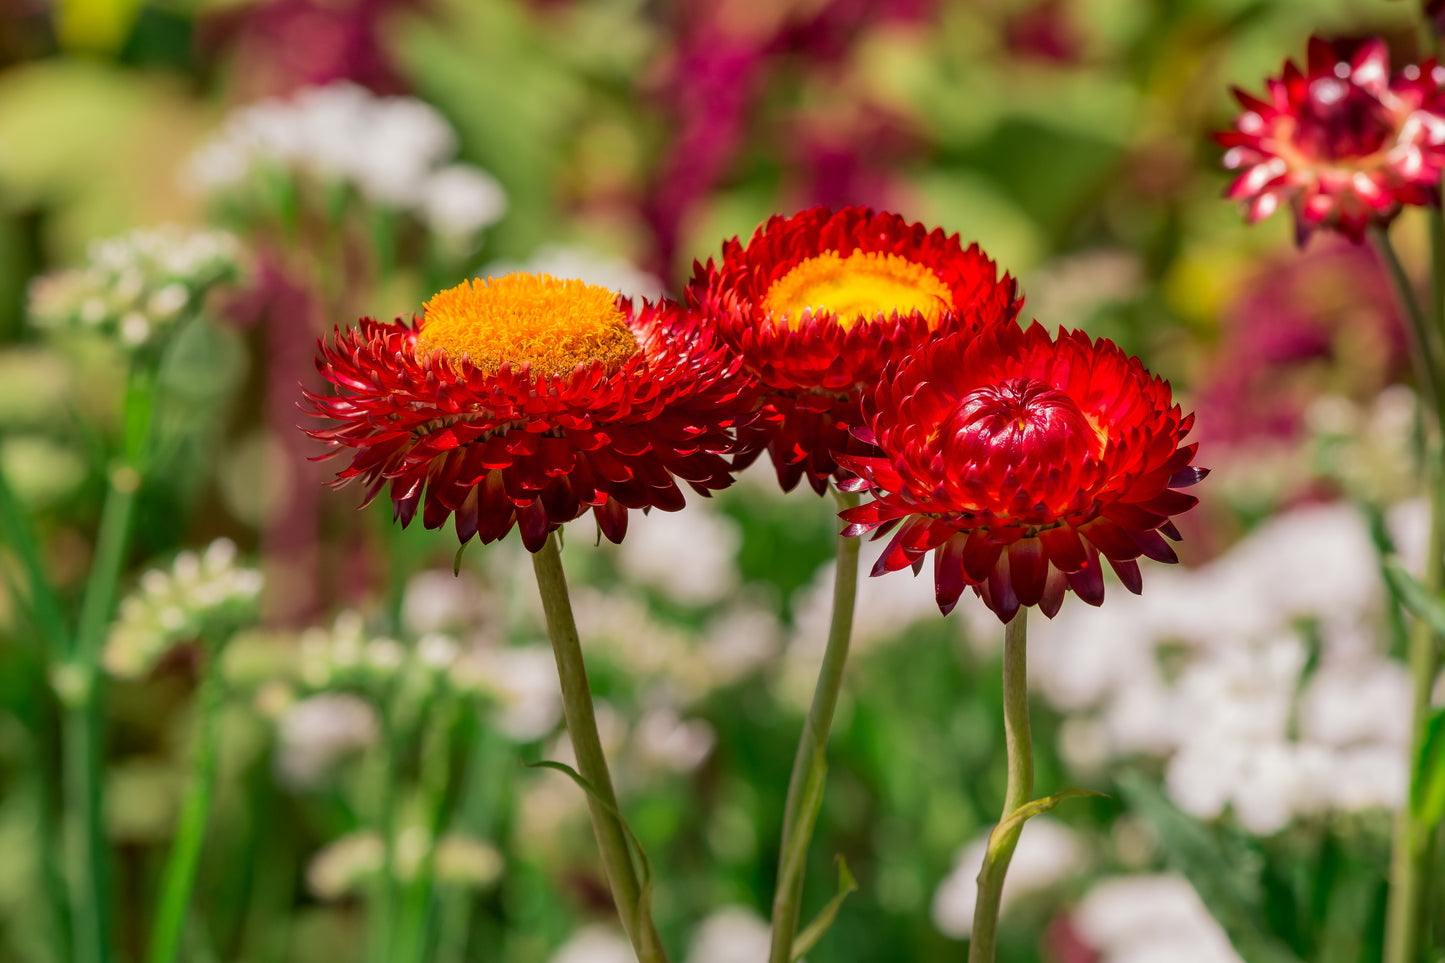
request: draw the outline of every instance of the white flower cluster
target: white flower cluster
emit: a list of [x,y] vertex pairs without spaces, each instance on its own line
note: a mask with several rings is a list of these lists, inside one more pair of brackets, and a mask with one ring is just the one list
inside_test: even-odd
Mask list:
[[123,601],[102,652],[102,661],[107,670],[118,677],[135,678],[147,673],[167,650],[177,643],[236,627],[256,617],[263,581],[260,571],[238,565],[236,545],[226,539],[217,539],[199,554],[189,551],[181,552],[168,570],[152,569],[141,577],[138,589]]
[[[458,831],[444,834],[434,843],[424,827],[413,825],[402,828],[393,843],[395,878],[403,883],[414,880],[428,854],[433,858],[432,868],[437,884],[476,889],[486,888],[498,880],[504,867],[503,856],[490,842]],[[361,831],[334,840],[314,856],[306,871],[308,888],[319,899],[334,900],[360,892],[367,882],[382,870],[385,857],[382,837],[373,831]]]
[[321,184],[348,186],[375,207],[412,214],[433,233],[452,242],[474,241],[478,232],[499,220],[506,210],[506,195],[494,178],[474,166],[451,161],[457,149],[457,136],[445,118],[428,104],[411,97],[381,97],[355,84],[340,83],[304,89],[291,97],[266,99],[238,110],[228,117],[218,132],[189,158],[181,175],[184,182],[211,198],[246,196],[267,176],[296,177]]
[[1242,963],[1229,940],[1191,885],[1182,877],[1170,874],[1116,877],[1099,882],[1088,892],[1073,915],[1073,922],[1084,942],[1097,952],[1100,963],[1152,963],[1159,960],[1174,963]]
[[[1366,523],[1350,505],[1337,504],[1297,508],[1265,523],[1224,555],[1197,569],[1153,570],[1143,597],[1114,591],[1107,605],[1095,610],[1071,600],[1058,620],[1037,620],[1030,642],[1031,680],[1055,707],[1072,714],[1061,734],[1061,752],[1079,769],[1097,768],[1115,757],[1143,754],[1166,758],[1166,791],[1182,809],[1201,818],[1217,818],[1228,808],[1247,830],[1264,835],[1280,831],[1293,819],[1329,812],[1399,806],[1407,788],[1409,681],[1404,667],[1381,652],[1383,589]],[[1407,561],[1423,557],[1421,505],[1407,502],[1391,516],[1391,528]]]
[[114,336],[128,349],[136,350],[157,343],[170,329],[196,309],[204,293],[216,284],[237,277],[243,253],[239,240],[225,232],[164,225],[93,242],[88,249],[86,266],[38,277],[30,286],[28,312],[37,328],[90,330]]

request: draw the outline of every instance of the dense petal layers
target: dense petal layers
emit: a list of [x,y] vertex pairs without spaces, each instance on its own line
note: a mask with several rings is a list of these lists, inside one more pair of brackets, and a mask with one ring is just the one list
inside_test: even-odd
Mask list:
[[958,238],[893,215],[850,206],[835,213],[820,207],[788,217],[773,217],[745,244],[736,238],[724,244],[721,261],[698,265],[687,295],[690,304],[709,319],[767,389],[765,414],[743,435],[749,451],[737,460],[740,468],[765,448],[770,452],[783,489],[790,490],[804,476],[820,494],[838,472],[835,451],[861,453],[867,449],[850,432],[859,425],[858,396],[861,387],[872,384],[889,362],[905,357],[936,337],[955,331],[975,332],[991,324],[1014,321],[1022,304],[1015,281],[998,270],[976,244],[965,249]]
[[1301,244],[1315,228],[1328,227],[1359,241],[1370,224],[1387,224],[1403,206],[1440,204],[1438,187],[1445,164],[1445,69],[1432,60],[1390,74],[1389,51],[1381,39],[1368,40],[1349,53],[1316,37],[1310,41],[1305,71],[1287,60],[1280,77],[1267,79],[1264,98],[1234,91],[1244,109],[1231,130],[1214,135],[1227,150],[1223,165],[1240,172],[1225,196],[1241,202],[1251,223],[1267,216],[1286,203],[1292,206]]
[[426,528],[439,528],[452,516],[459,540],[496,541],[517,525],[527,549],[537,551],[551,531],[591,509],[603,534],[616,543],[625,535],[628,509],[680,510],[685,503],[679,480],[703,495],[731,484],[728,456],[736,452],[735,426],[750,419],[757,403],[752,382],[713,331],[668,301],[635,309],[625,298],[616,301],[638,343],[637,352],[610,372],[601,362],[579,365],[569,374],[532,373],[532,365],[504,362],[493,370],[439,350],[417,351],[419,323],[365,321],[322,344],[317,366],[336,391],[332,396],[308,395],[310,412],[333,423],[308,433],[339,451],[352,451],[350,464],[338,473],[337,484],[361,478],[370,501],[386,486],[397,518],[405,525],[420,511]]
[[1169,518],[1195,505],[1197,499],[1178,490],[1203,479],[1205,471],[1191,467],[1197,446],[1181,444],[1194,421],[1171,401],[1170,387],[1108,341],[1061,330],[1055,339],[1037,322],[1025,331],[1014,325],[998,326],[971,338],[967,333],[946,336],[886,371],[875,390],[862,395],[863,439],[877,445],[882,454],[840,456],[839,463],[857,476],[844,486],[872,492],[875,500],[842,513],[848,535],[895,533],[872,574],[921,565],[933,551],[937,602],[944,613],[951,611],[964,589],[971,586],[1003,621],[1010,621],[1020,606],[1037,605],[1052,618],[1070,588],[1091,605],[1102,602],[1102,557],[1131,591],[1140,591],[1139,555],[1170,563],[1178,559],[1162,536],[1179,537]]

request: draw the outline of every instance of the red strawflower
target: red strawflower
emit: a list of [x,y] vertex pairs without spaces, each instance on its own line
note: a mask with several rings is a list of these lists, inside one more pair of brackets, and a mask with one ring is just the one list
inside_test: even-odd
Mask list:
[[705,495],[733,480],[725,457],[736,445],[731,429],[756,403],[739,363],[707,327],[669,301],[634,308],[630,301],[598,286],[517,273],[443,291],[426,303],[423,320],[382,324],[370,319],[322,344],[318,367],[337,392],[331,397],[308,394],[311,412],[335,423],[308,433],[336,449],[355,451],[335,484],[359,477],[367,486],[366,503],[388,484],[395,515],[406,526],[420,507],[426,528],[440,528],[452,514],[459,540],[498,541],[517,523],[524,545],[535,553],[551,531],[591,509],[603,534],[616,543],[625,535],[628,509],[680,510],[685,502],[675,478]]
[[1235,96],[1246,109],[1235,122],[1235,130],[1217,133],[1214,138],[1227,149],[1223,166],[1241,172],[1225,196],[1243,202],[1250,223],[1271,215],[1284,201],[1293,206],[1300,244],[1318,227],[1335,228],[1358,242],[1370,224],[1387,224],[1404,205],[1438,205],[1438,187],[1445,164],[1445,70],[1432,59],[1390,74],[1388,49],[1381,39],[1368,39],[1347,56],[1344,49],[1313,37],[1308,46],[1307,72],[1287,60],[1281,77],[1266,80],[1267,96],[1261,100],[1236,89]]
[[928,342],[953,331],[974,333],[991,324],[1012,323],[1022,304],[1015,281],[1005,273],[1000,279],[995,265],[975,244],[964,250],[958,237],[888,214],[851,206],[834,213],[818,207],[787,218],[773,217],[744,245],[736,237],[724,244],[721,262],[697,266],[687,294],[690,303],[710,318],[766,389],[766,414],[740,433],[746,449],[734,462],[742,468],[766,448],[771,455],[781,486],[790,491],[803,476],[820,494],[839,470],[834,453],[868,451],[850,430],[863,424],[858,404],[862,388],[875,382],[887,363],[906,357]]
[[881,456],[841,456],[839,462],[859,476],[844,487],[873,491],[875,501],[842,512],[849,537],[875,531],[875,538],[900,526],[871,574],[920,565],[933,550],[937,602],[946,615],[970,585],[1005,623],[1023,606],[1037,605],[1052,618],[1070,588],[1089,604],[1100,605],[1104,594],[1101,554],[1130,591],[1140,592],[1139,555],[1170,563],[1178,559],[1160,533],[1179,539],[1170,517],[1191,508],[1198,499],[1177,490],[1203,479],[1205,471],[1190,466],[1198,446],[1180,444],[1194,422],[1171,402],[1170,387],[1108,341],[1061,330],[1055,340],[1037,322],[1025,331],[1013,324],[997,326],[975,337],[956,333],[925,347],[913,358],[891,367],[862,401],[869,426],[858,433],[881,448]]

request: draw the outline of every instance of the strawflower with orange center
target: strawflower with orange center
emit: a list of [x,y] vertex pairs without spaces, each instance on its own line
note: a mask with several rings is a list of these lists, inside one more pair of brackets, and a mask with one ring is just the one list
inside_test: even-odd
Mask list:
[[1036,605],[1051,618],[1070,589],[1094,606],[1104,599],[1103,560],[1134,593],[1141,591],[1139,556],[1172,563],[1178,558],[1164,537],[1179,538],[1170,518],[1192,507],[1198,499],[1179,490],[1202,480],[1205,471],[1190,466],[1198,446],[1181,442],[1194,423],[1171,399],[1170,387],[1108,341],[1061,330],[1055,339],[1037,322],[1025,331],[1010,323],[977,336],[951,335],[923,348],[916,356],[892,366],[862,402],[868,426],[858,432],[882,454],[840,457],[840,463],[858,476],[844,487],[871,491],[875,500],[842,513],[848,535],[895,533],[872,574],[920,566],[932,551],[937,603],[946,615],[970,585],[1005,624],[1024,606]]
[[748,449],[734,463],[742,468],[765,449],[770,453],[782,488],[790,491],[804,476],[819,494],[839,472],[835,452],[864,452],[865,448],[850,432],[861,423],[858,400],[861,388],[872,383],[888,363],[906,356],[934,338],[956,331],[972,332],[1014,319],[1022,303],[1012,278],[1002,275],[976,244],[965,249],[956,236],[906,221],[898,215],[851,207],[835,212],[819,207],[788,217],[774,217],[745,244],[735,238],[724,244],[721,260],[697,266],[687,293],[688,303],[710,319],[766,389],[766,414],[742,433]]
[[1240,172],[1225,194],[1244,205],[1249,222],[1259,221],[1285,204],[1292,206],[1301,245],[1315,229],[1330,228],[1359,242],[1370,225],[1386,226],[1405,205],[1439,205],[1439,185],[1445,165],[1445,68],[1432,59],[1391,74],[1388,49],[1383,40],[1370,39],[1347,53],[1346,48],[1312,37],[1305,70],[1287,60],[1280,77],[1267,79],[1264,98],[1234,90],[1245,111],[1235,120],[1234,129],[1214,135],[1225,148],[1224,167]]
[[703,495],[731,484],[727,455],[735,451],[734,427],[755,404],[749,381],[714,333],[671,302],[635,305],[603,287],[543,275],[515,274],[487,281],[469,281],[433,296],[419,321],[384,324],[370,319],[322,344],[317,366],[336,391],[331,396],[309,395],[310,412],[332,423],[309,434],[352,458],[336,481],[362,480],[368,502],[385,487],[403,526],[420,510],[425,527],[437,529],[452,517],[459,540],[497,541],[517,525],[528,551],[538,552],[550,531],[590,510],[610,541],[623,539],[629,509],[681,510],[685,502],[679,479]]

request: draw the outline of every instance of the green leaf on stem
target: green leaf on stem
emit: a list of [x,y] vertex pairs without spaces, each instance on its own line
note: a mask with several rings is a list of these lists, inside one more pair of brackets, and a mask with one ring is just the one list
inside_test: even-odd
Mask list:
[[1386,580],[1397,601],[1427,623],[1437,634],[1445,635],[1445,600],[1435,597],[1413,576],[1396,561],[1392,559],[1384,562],[1383,567]]
[[653,878],[651,863],[640,841],[618,809],[596,791],[589,781],[573,768],[563,763],[551,760],[543,760],[531,764],[522,759],[522,765],[529,769],[548,769],[563,773],[587,793],[607,813],[617,819],[637,853],[640,864],[639,899],[634,926],[640,929],[650,925]]
[[796,962],[807,952],[813,948],[834,922],[845,899],[859,888],[856,880],[851,873],[843,856],[839,854],[836,859],[839,869],[839,891],[819,913],[795,938],[791,959]]
[[459,577],[463,555],[469,542],[462,542],[455,554],[453,567],[454,577]]
[[1415,821],[1428,831],[1438,824],[1445,814],[1445,708],[1433,713],[1426,725],[1426,730],[1421,746],[1420,756],[1415,767],[1411,791],[1411,805]]
[[991,863],[996,859],[1004,837],[1030,818],[1053,810],[1065,800],[1070,798],[1093,797],[1107,798],[1107,794],[1088,789],[1072,788],[1032,801],[1020,807],[995,826],[989,837],[986,860]]

